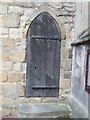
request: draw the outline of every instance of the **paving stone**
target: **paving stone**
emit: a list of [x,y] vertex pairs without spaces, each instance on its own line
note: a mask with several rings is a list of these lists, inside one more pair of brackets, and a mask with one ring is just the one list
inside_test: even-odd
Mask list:
[[[69,115],[70,113],[70,111],[67,105],[66,104],[62,104],[48,103],[41,104],[37,103],[39,104],[21,104],[21,106],[19,108],[19,117],[21,117],[22,119],[23,116],[27,118],[56,118],[62,116]],[[35,110],[33,110],[34,107]]]

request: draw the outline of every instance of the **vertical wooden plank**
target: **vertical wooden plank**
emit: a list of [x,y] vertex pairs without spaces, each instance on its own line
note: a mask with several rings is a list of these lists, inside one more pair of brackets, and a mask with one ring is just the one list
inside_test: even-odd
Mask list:
[[[53,69],[53,77],[54,79],[53,84],[59,88],[59,84],[60,70],[60,42],[59,41],[55,41],[55,45],[54,54],[54,61],[53,66],[54,64]],[[57,95],[58,97],[59,90],[58,88],[57,91]]]
[[[47,61],[46,63],[47,59],[47,41],[41,40],[40,39],[41,44],[40,45],[41,49],[41,53],[40,60],[41,58],[40,62],[41,60],[41,66],[40,64],[41,69],[41,73],[40,86],[46,86],[46,68],[47,64],[46,66]],[[46,96],[46,89],[40,89],[40,96]]]
[[34,60],[33,62],[34,58],[34,53],[33,55],[34,49],[34,48],[33,44],[34,46],[33,42],[35,41],[30,40],[28,44],[28,54],[27,55],[29,56],[27,62],[27,72],[26,85],[26,95],[27,97],[32,96],[34,95],[34,91],[32,89],[34,76],[33,72],[33,68],[34,62],[33,64]]
[[[54,41],[48,40],[47,43],[48,43],[47,46],[47,68],[46,72],[47,70],[46,79],[46,86],[52,86],[53,84],[53,67],[54,53]],[[51,96],[50,95],[52,96],[52,89],[47,89],[47,96]]]
[[48,63],[47,72],[46,80],[47,86],[52,86],[50,87],[54,86],[58,87],[55,89],[48,89],[47,91],[47,95],[50,96],[57,96],[58,92],[58,89],[57,88],[59,87],[59,76],[60,72],[59,74],[60,66],[60,61],[59,63],[60,59],[60,42],[59,42],[55,40],[52,41],[51,40],[49,45],[48,46],[48,50],[47,48],[48,52],[47,55],[48,53],[48,61],[47,59]]
[[[37,39],[32,41],[34,41],[34,54],[33,52],[34,56],[34,66],[33,70],[34,68],[34,73],[33,86],[31,87],[38,86],[40,85],[40,78],[41,74],[40,65],[41,64],[40,61],[41,51],[40,44],[40,40]],[[37,90],[32,88],[34,91],[34,95],[36,96],[40,96],[40,91],[38,88]]]

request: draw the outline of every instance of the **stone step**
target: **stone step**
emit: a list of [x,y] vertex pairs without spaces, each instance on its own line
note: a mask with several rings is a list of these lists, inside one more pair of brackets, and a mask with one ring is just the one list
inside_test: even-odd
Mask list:
[[26,103],[27,104],[24,103],[22,104],[20,104],[19,108],[19,112],[18,117],[21,118],[56,118],[62,116],[69,116],[70,115],[70,111],[69,107],[65,104],[53,103],[34,103],[36,104]]

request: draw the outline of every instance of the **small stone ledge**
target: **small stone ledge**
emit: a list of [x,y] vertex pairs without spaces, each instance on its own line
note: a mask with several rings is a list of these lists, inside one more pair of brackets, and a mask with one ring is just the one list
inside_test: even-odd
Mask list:
[[29,103],[27,104],[24,103],[20,105],[19,110],[18,117],[21,118],[57,118],[61,116],[69,116],[70,114],[70,110],[66,104],[61,104],[55,103],[57,104],[53,103],[48,103],[40,104],[42,103],[32,104]]
[[75,41],[71,43],[72,46],[83,45],[90,43],[90,39],[83,39],[81,40]]

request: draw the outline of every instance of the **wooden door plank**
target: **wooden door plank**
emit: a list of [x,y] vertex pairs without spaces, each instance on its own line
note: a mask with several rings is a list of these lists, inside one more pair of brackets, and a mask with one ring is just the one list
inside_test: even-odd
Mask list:
[[[41,44],[40,43],[41,50],[41,54],[40,59],[41,63],[40,68],[41,66],[41,74],[40,85],[42,86],[46,86],[46,71],[47,63],[46,65],[47,61],[47,42],[42,40],[40,40]],[[42,89],[44,90],[40,90],[40,96],[46,96],[46,89]]]
[[[41,72],[40,65],[41,64],[40,61],[41,52],[40,54],[41,51],[40,46],[40,42],[37,38],[35,41],[34,39],[34,54],[33,52],[34,56],[34,66],[33,70],[34,68],[34,73],[33,86],[31,87],[38,85],[39,87],[40,84],[40,80]],[[40,90],[35,90],[34,88],[34,95],[36,96],[40,96]]]
[[54,83],[57,87],[59,85],[58,81],[59,83],[60,71],[60,42],[59,41],[55,41],[55,50],[54,57],[54,61],[53,65],[54,63],[53,75],[54,79],[56,79],[56,81],[54,81]]
[[[59,88],[59,84],[60,74],[60,42],[59,41],[55,41],[55,46],[54,53],[54,57],[53,70],[53,80],[54,78],[53,84]],[[59,96],[59,89],[58,89],[54,92],[56,92],[56,95]],[[53,92],[52,92],[52,97],[55,93]]]
[[28,54],[26,54],[30,57],[28,57],[29,59],[27,61],[27,71],[26,84],[26,95],[27,97],[32,96],[33,96],[34,92],[32,89],[33,82],[34,76],[33,71],[33,67],[34,63],[33,65],[34,60],[33,62],[34,58],[34,53],[33,55],[34,49],[34,48],[33,44],[34,46],[33,42],[35,41],[30,40],[29,42],[31,43],[28,43]]

